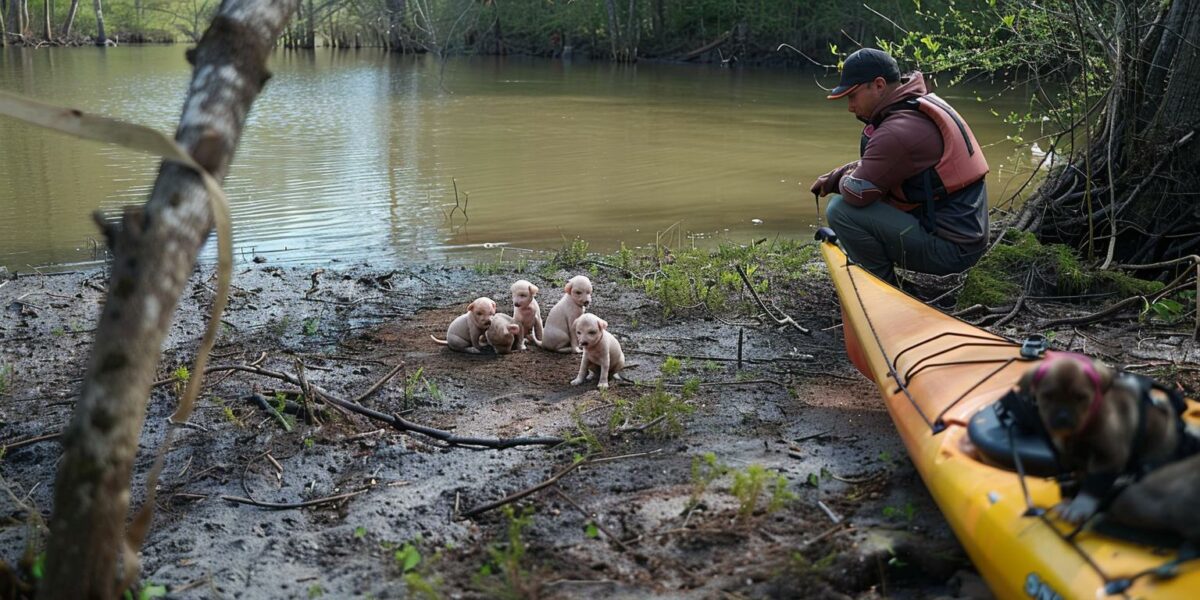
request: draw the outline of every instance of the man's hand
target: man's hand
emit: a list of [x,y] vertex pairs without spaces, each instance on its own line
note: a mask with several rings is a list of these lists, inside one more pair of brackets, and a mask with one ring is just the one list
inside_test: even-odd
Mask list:
[[809,189],[815,195],[823,197],[836,191],[842,177],[848,172],[852,171],[858,165],[858,161],[853,161],[817,178]]

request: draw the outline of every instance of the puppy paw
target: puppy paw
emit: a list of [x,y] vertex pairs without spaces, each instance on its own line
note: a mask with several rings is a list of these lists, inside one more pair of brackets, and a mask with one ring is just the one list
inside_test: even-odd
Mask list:
[[609,384],[606,382],[602,382],[597,385],[597,388],[603,390],[608,388]]
[[580,377],[577,377],[570,382],[570,384],[576,386],[582,384],[584,381],[584,379]]
[[589,371],[585,377],[585,381],[591,381],[595,375],[594,376],[594,372],[590,371]]
[[580,347],[574,347],[573,349],[574,353],[578,354],[582,354],[584,352],[582,348]]
[[1099,501],[1091,496],[1086,494],[1080,494],[1072,500],[1061,503],[1057,506],[1057,510],[1059,517],[1064,521],[1076,525],[1084,522],[1095,513],[1099,505]]

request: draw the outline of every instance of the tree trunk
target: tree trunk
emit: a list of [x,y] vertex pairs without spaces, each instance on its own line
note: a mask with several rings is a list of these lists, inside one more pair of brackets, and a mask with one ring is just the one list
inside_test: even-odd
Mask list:
[[51,23],[52,5],[52,0],[44,0],[44,36],[47,41],[52,41],[53,37],[53,31]]
[[69,9],[62,27],[62,37],[69,37],[77,14],[79,4],[79,0],[72,0]]
[[[136,453],[151,384],[160,359],[161,346],[181,294],[194,267],[198,253],[213,224],[208,196],[199,177],[186,167],[164,161],[145,207],[127,209],[121,224],[107,226],[105,232],[114,257],[108,295],[95,335],[89,363],[73,418],[63,437],[63,458],[58,474],[41,600],[116,597],[117,558],[123,542],[133,460]],[[264,65],[282,29],[300,0],[225,0],[197,48],[187,53],[195,69],[175,140],[220,182],[226,175],[250,108],[269,75]]]
[[618,49],[621,37],[621,28],[615,4],[615,0],[605,0],[606,12],[607,12],[609,28],[609,35],[611,51],[611,59],[618,60],[619,53]]
[[313,0],[307,0],[305,11],[306,18],[305,27],[305,38],[304,47],[310,49],[315,49],[315,12]]
[[95,42],[96,46],[105,46],[107,41],[102,8],[102,0],[93,0],[93,5],[97,23],[97,38]]
[[0,48],[7,47],[8,32],[7,19],[7,12],[4,0],[0,0]]
[[406,51],[404,39],[405,29],[405,23],[407,15],[407,0],[387,0],[388,27],[387,42],[389,50],[404,52]]
[[9,0],[7,15],[8,21],[7,30],[13,34],[24,35],[24,24],[22,18],[24,11],[23,3],[27,0]]
[[[1103,29],[1115,48],[1114,78],[1104,112],[1092,126],[1095,133],[1085,147],[1074,153],[1069,167],[1053,172],[1024,206],[1014,225],[1032,231],[1045,241],[1060,242],[1082,249],[1094,248],[1093,258],[1104,263],[1154,263],[1193,254],[1200,248],[1200,157],[1194,137],[1200,136],[1200,50],[1192,40],[1200,39],[1200,2],[1145,3],[1122,0],[1116,3],[1109,26]],[[1148,25],[1161,16],[1162,27]]]

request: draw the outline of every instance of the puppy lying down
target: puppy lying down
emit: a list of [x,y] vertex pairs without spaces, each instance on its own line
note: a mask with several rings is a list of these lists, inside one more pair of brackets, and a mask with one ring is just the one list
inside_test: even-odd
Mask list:
[[[1057,509],[1059,516],[1067,522],[1078,524],[1095,514],[1103,500],[1111,494],[1118,479],[1125,475],[1139,475],[1152,468],[1178,459],[1185,445],[1192,446],[1176,408],[1165,394],[1155,395],[1143,387],[1134,375],[1119,375],[1109,366],[1079,354],[1055,352],[1023,375],[1019,387],[1035,399],[1042,422],[1064,467],[1073,471],[1080,486],[1074,497],[1064,499]],[[1136,493],[1128,502],[1136,503]],[[1110,509],[1109,516],[1118,516]]]

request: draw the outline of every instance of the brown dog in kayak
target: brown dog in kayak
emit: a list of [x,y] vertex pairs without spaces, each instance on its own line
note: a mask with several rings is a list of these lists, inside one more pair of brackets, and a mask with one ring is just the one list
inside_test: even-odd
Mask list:
[[1200,454],[1171,463],[1153,471],[1121,492],[1105,512],[1106,518],[1130,526],[1153,531],[1176,533],[1196,547],[1200,547],[1200,493]]
[[1182,436],[1177,422],[1179,417],[1169,401],[1159,398],[1142,407],[1142,392],[1132,381],[1132,376],[1117,376],[1111,367],[1082,355],[1072,353],[1052,352],[1037,366],[1025,373],[1020,382],[1021,389],[1035,399],[1041,419],[1065,467],[1075,471],[1081,489],[1073,498],[1065,499],[1057,507],[1059,517],[1077,525],[1094,514],[1119,477],[1135,472],[1143,465],[1161,464],[1174,458]]

